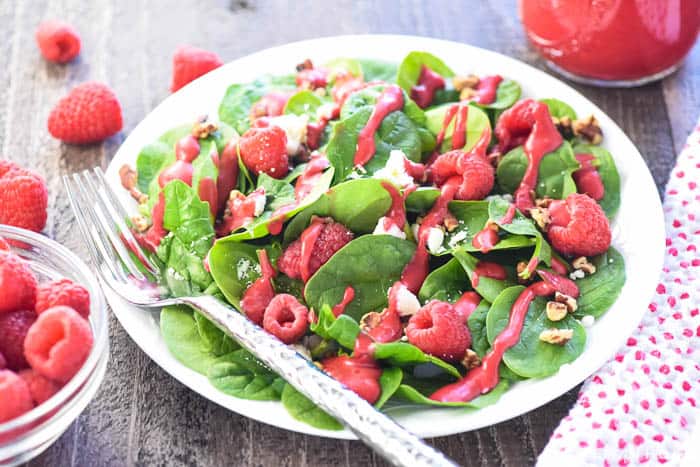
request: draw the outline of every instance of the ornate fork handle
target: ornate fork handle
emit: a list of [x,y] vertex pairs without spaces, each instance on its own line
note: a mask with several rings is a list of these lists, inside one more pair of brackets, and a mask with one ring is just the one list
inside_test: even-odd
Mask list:
[[251,322],[232,308],[211,296],[198,296],[178,299],[182,302],[194,307],[301,392],[327,412],[343,423],[361,439],[394,465],[409,466],[455,466],[450,460],[389,418],[377,411],[374,407],[338,382],[324,373],[302,356]]

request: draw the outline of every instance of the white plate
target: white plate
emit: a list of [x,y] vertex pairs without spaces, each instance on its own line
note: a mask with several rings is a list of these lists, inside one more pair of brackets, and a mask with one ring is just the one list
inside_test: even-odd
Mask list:
[[[517,383],[495,405],[476,411],[457,409],[399,409],[391,414],[406,428],[423,437],[443,436],[473,430],[512,418],[541,406],[570,390],[610,359],[635,328],[646,310],[662,266],[664,247],[663,214],[653,179],[637,149],[616,124],[591,102],[569,86],[543,72],[503,55],[459,43],[409,36],[367,35],[334,37],[299,42],[264,50],[232,62],[195,81],[166,99],[137,126],[118,151],[107,172],[110,181],[121,194],[125,203],[133,204],[126,193],[121,191],[117,171],[125,163],[134,163],[140,148],[174,126],[188,122],[205,113],[215,117],[219,103],[227,87],[232,83],[249,81],[264,73],[286,74],[292,72],[296,64],[308,58],[318,63],[337,57],[362,57],[399,62],[411,50],[425,50],[439,56],[458,73],[497,74],[517,80],[522,87],[523,96],[537,98],[554,97],[567,102],[581,115],[596,114],[605,135],[604,145],[613,155],[621,176],[621,207],[613,225],[613,243],[626,260],[627,281],[615,305],[589,330],[585,351],[577,360],[555,375],[548,378]],[[354,435],[348,431],[328,431],[316,429],[293,419],[279,402],[255,402],[227,396],[211,386],[205,377],[183,366],[170,355],[160,334],[157,315],[130,306],[108,292],[107,298],[120,322],[135,342],[160,366],[178,380],[203,396],[239,414],[282,428],[304,433],[336,438],[353,439]]]

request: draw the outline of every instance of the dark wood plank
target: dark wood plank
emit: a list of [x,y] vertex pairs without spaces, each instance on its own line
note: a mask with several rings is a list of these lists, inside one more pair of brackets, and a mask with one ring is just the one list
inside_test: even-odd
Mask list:
[[[50,220],[46,233],[84,255],[59,180],[61,175],[97,165],[106,165],[129,130],[168,94],[171,53],[178,44],[189,43],[217,51],[227,61],[262,48],[313,37],[355,33],[393,33],[422,35],[466,42],[501,52],[544,69],[544,63],[526,43],[516,12],[516,0],[472,2],[432,1],[335,1],[330,8],[326,1],[300,0],[291,4],[281,0],[186,0],[175,3],[168,0],[102,0],[84,3],[80,0],[11,0],[0,3],[0,151],[4,156],[30,166],[47,177],[52,195]],[[252,421],[212,404],[178,383],[147,358],[113,318],[110,324],[112,354],[107,377],[95,400],[54,446],[30,465],[278,465],[301,466],[386,465],[359,442],[337,441],[292,433]],[[663,82],[632,90],[605,90],[582,86],[576,87],[615,119],[638,146],[650,166],[658,187],[662,186],[700,106],[700,47],[696,47],[684,68]],[[490,428],[429,441],[463,465],[531,465],[554,428],[576,398],[575,389],[542,408]],[[73,85],[89,79],[105,80],[114,88],[122,104],[125,123],[124,132],[102,144],[79,148],[60,144],[48,135],[44,126],[51,105]],[[73,23],[82,33],[84,48],[79,60],[67,66],[49,65],[38,56],[32,32],[42,18],[59,17]]]

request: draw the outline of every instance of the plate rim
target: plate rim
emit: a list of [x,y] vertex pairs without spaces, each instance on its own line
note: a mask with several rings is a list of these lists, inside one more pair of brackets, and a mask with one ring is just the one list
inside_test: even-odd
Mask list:
[[[323,37],[292,42],[260,50],[231,61],[168,96],[145,116],[122,143],[106,170],[110,184],[116,188],[120,185],[115,177],[119,164],[134,159],[141,145],[135,146],[135,141],[146,140],[146,135],[151,134],[147,143],[160,136],[153,130],[149,131],[150,122],[173,107],[185,106],[198,93],[209,85],[213,85],[231,75],[239,76],[226,78],[229,84],[245,81],[241,77],[244,73],[234,68],[250,62],[262,61],[268,56],[286,52],[308,50],[303,57],[295,55],[295,59],[314,58],[314,48],[324,49],[334,44],[375,45],[380,42],[383,49],[396,44],[395,60],[397,64],[407,50],[434,50],[444,48],[464,51],[466,56],[472,55],[483,56],[495,62],[496,68],[504,67],[525,69],[527,76],[524,83],[521,77],[516,78],[524,88],[537,78],[554,85],[555,91],[564,91],[583,103],[596,115],[607,135],[613,135],[619,144],[632,151],[627,162],[636,168],[634,184],[653,186],[653,193],[644,195],[645,201],[651,203],[644,206],[646,219],[655,219],[645,233],[658,244],[658,248],[647,248],[645,262],[650,271],[642,279],[649,287],[648,293],[637,292],[634,301],[641,305],[636,313],[621,323],[623,330],[607,337],[609,350],[604,359],[599,356],[591,363],[592,355],[585,360],[586,366],[577,363],[592,349],[587,348],[579,358],[557,374],[535,381],[540,383],[554,380],[555,391],[542,384],[536,400],[519,401],[515,411],[494,410],[515,390],[511,388],[495,405],[474,412],[477,421],[463,422],[472,415],[466,415],[464,410],[435,408],[413,409],[412,414],[442,415],[443,423],[415,424],[402,408],[389,411],[398,415],[398,420],[423,437],[445,436],[478,429],[508,420],[533,410],[559,397],[581,383],[613,356],[642,319],[663,265],[665,229],[661,201],[652,176],[638,149],[616,123],[595,104],[565,82],[520,60],[486,49],[458,42],[413,35],[379,34],[361,34]],[[161,354],[164,345],[157,320],[151,315],[160,336],[161,346],[141,340],[137,322],[131,322],[126,307],[130,307],[108,289],[105,294],[115,315],[132,340],[157,364],[170,375],[198,394],[236,413],[273,426],[300,433],[338,439],[357,439],[349,430],[334,431],[317,429],[291,418],[279,401],[252,401],[225,395],[211,386],[200,387],[202,377],[209,384],[205,377],[179,363],[165,348],[166,355]],[[448,64],[467,60],[445,55],[440,57]],[[605,320],[616,308],[620,308],[621,293],[612,308],[600,320]],[[630,272],[626,256],[627,279],[623,292],[631,287]],[[622,204],[614,223],[618,224],[626,199],[621,196]],[[622,155],[611,151],[619,170]],[[516,383],[516,388],[536,385],[531,381]],[[250,77],[255,77],[267,72],[258,68]],[[120,190],[119,195],[124,203],[129,197]],[[370,58],[363,52],[353,55],[360,58]],[[169,123],[162,128],[161,133],[173,126]],[[620,169],[621,179],[625,174]]]

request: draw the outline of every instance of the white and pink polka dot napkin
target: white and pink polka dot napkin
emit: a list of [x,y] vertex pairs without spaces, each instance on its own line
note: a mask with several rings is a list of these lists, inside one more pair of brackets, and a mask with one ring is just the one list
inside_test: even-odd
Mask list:
[[556,429],[538,461],[538,467],[585,466],[669,465],[700,466],[697,444],[700,440],[700,407],[700,254],[700,120],[678,159],[667,186],[663,203],[667,236],[665,265],[652,302],[637,330],[610,361],[584,383],[575,405]]

